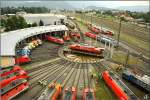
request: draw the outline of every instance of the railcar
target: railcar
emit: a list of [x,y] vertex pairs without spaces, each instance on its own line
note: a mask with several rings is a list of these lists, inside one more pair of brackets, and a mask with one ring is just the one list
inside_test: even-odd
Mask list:
[[28,57],[30,54],[30,50],[25,48],[24,50],[24,48],[20,50],[17,50],[17,55],[23,56],[27,55]]
[[90,27],[89,29],[93,32],[97,34],[99,34],[101,32],[99,28],[95,27]]
[[106,45],[110,45],[108,44],[113,45],[115,46],[113,47],[117,47],[117,41],[114,40],[110,38],[106,37],[97,37],[97,40],[104,44],[106,43]]
[[2,86],[0,88],[2,88],[8,85],[12,82],[21,78],[21,79],[25,79],[29,78],[29,77],[25,71],[23,70],[19,70],[18,72],[14,72],[8,73],[4,75],[3,73],[3,76],[1,78],[0,85]]
[[139,75],[132,72],[131,70],[127,69],[123,71],[122,75],[123,79],[125,79],[130,82],[134,84],[135,86],[140,87],[142,88],[140,89],[144,89],[146,92],[150,92],[150,77],[147,75]]
[[100,33],[105,35],[114,36],[114,32],[108,29],[103,27],[103,28],[95,26],[91,26],[93,25],[89,23],[87,23],[88,29],[95,33],[98,33],[96,34]]
[[17,72],[23,69],[19,66],[14,66],[13,69],[6,70],[2,70],[2,73],[0,75],[2,77],[6,76],[15,72]]
[[63,39],[66,41],[70,41],[70,37],[68,36],[63,36]]
[[29,77],[25,71],[19,66],[14,66],[14,68],[13,69],[2,73],[1,76],[0,86],[2,87],[0,87],[1,91],[1,96],[2,100],[9,100],[14,97],[18,94],[22,92],[27,89],[28,89],[28,84],[27,80]]
[[75,87],[70,87],[72,88],[67,88],[66,87],[64,96],[63,100],[76,100],[77,92],[77,91]]
[[114,32],[105,28],[102,28],[102,29],[101,33],[106,35],[113,36],[114,36]]
[[95,91],[93,89],[89,88],[85,88],[83,91],[82,99],[85,100],[96,100],[95,93]]
[[32,43],[28,43],[27,45],[30,50],[34,49],[36,46],[35,47],[34,43],[30,42]]
[[69,50],[70,48],[72,52],[78,53],[91,55],[96,56],[101,56],[102,52],[103,54],[104,48],[100,48],[91,46],[86,46],[78,44],[71,44],[73,45],[69,45]]
[[113,79],[113,76],[112,78],[108,71],[103,71],[102,74],[102,76],[105,82],[109,87],[110,89],[111,87],[111,89],[115,94],[118,98],[120,100],[129,100],[129,97],[120,86],[120,85],[117,84],[116,80]]
[[17,81],[13,81],[12,83],[7,86],[6,87],[6,88],[1,89],[1,93],[0,94],[1,94],[0,98],[2,99],[0,100],[9,100],[15,97],[19,94],[23,92],[29,88],[29,84],[28,84],[27,80],[23,79],[18,79]]
[[42,40],[38,39],[37,40],[38,44],[41,45],[42,45]]
[[76,32],[71,32],[70,34],[72,38],[78,38],[79,39],[80,38],[80,34]]
[[62,88],[61,84],[56,84],[55,87],[54,91],[50,100],[58,100],[59,97],[62,93]]
[[54,37],[46,35],[45,38],[46,40],[56,43],[60,44],[64,44],[64,41],[61,39]]
[[97,37],[97,35],[90,32],[85,32],[84,35],[93,39],[96,39]]
[[34,40],[30,42],[33,43],[34,46],[37,47],[39,45],[37,40]]
[[96,26],[92,26],[92,24],[87,23],[88,29],[97,34],[99,34],[101,32],[100,28],[94,27]]
[[20,56],[16,58],[15,59],[15,63],[18,64],[22,64],[31,62],[31,58],[30,60],[29,56],[23,55],[25,56]]

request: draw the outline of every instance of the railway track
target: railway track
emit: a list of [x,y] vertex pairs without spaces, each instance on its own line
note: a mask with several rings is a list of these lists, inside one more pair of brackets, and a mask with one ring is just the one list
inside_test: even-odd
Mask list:
[[[63,78],[62,78],[64,74],[64,73],[68,73],[70,71],[67,71],[71,69],[69,68],[68,70],[68,66],[72,64],[68,62],[66,63],[62,66],[66,66],[66,68],[65,69],[60,71],[57,73],[53,74],[53,76],[48,78],[49,79],[43,79],[40,81],[46,81],[45,86],[45,88],[41,89],[43,90],[38,92],[39,95],[34,95],[36,96],[32,97],[34,100],[37,100],[42,94],[42,97],[44,93],[45,95],[45,90],[47,93],[47,85],[52,82],[54,82],[63,81]],[[50,94],[54,91],[50,91],[51,93]],[[48,95],[47,98],[49,97]],[[58,75],[58,73],[59,73],[59,74]],[[56,75],[58,76],[55,76]],[[60,83],[61,83],[62,82],[60,82]]]
[[[38,92],[43,90],[43,87],[45,87],[46,83],[47,80],[52,77],[52,78],[56,78],[52,75],[58,75],[65,67],[66,62],[64,62],[62,63],[64,64],[60,63],[54,66],[50,66],[54,68],[50,70],[43,74],[37,75],[37,77],[30,80],[29,81],[30,87],[29,88],[30,90],[26,92],[22,95],[16,97],[15,100],[21,100],[19,99],[23,100],[27,100],[28,99],[29,100],[33,98],[34,98],[34,97]],[[42,85],[38,83],[40,80],[43,81],[43,85]]]
[[64,84],[63,87],[64,87],[63,92],[62,100],[71,100],[71,95],[67,94],[65,94],[65,89],[68,88],[66,89],[71,89],[73,86],[76,90],[76,86],[77,87],[80,74],[80,70],[81,64],[77,63],[74,64],[74,67],[71,68],[75,71],[71,72],[71,75],[70,73],[69,78],[71,79],[67,80],[67,77],[65,83],[62,84]]
[[[75,87],[78,91],[77,92],[77,100],[81,100],[82,98],[83,90],[86,88],[95,88],[95,81],[90,78],[90,71],[92,67],[93,69],[93,65],[89,63],[91,61],[88,59],[85,58],[87,57],[81,57],[81,61],[84,61],[84,63],[80,63],[77,59],[74,59],[74,61],[69,61],[65,59],[58,56],[58,54],[59,48],[62,46],[54,45],[51,48],[50,46],[51,42],[50,44],[46,43],[44,44],[48,46],[42,46],[34,50],[33,51],[31,56],[35,65],[31,68],[26,71],[28,72],[30,77],[29,80],[29,90],[25,92],[26,93],[20,95],[13,99],[16,100],[36,100],[43,95],[48,94],[47,97],[48,100],[52,96],[55,91],[54,90],[50,90],[47,86],[52,82],[60,83],[63,88],[63,95],[65,92],[65,88],[71,87]],[[40,63],[36,65],[35,61],[36,63],[37,61],[41,62],[45,60],[45,59],[49,60],[44,62],[45,63]],[[62,96],[62,99],[65,100],[65,98],[66,97]],[[92,61],[97,60],[95,59],[91,59]]]

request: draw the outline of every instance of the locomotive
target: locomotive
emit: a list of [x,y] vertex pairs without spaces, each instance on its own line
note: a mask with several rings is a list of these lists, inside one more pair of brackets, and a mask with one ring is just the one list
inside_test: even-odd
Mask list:
[[18,64],[22,64],[31,62],[31,58],[30,60],[29,56],[25,55],[24,56],[20,56],[16,58],[15,59],[15,63]]
[[56,43],[60,44],[64,44],[64,41],[61,39],[54,37],[46,35],[45,38],[46,40]]
[[101,28],[102,31],[100,32],[103,34],[111,36],[114,36],[114,32],[109,30],[105,28]]
[[108,71],[104,71],[103,73],[102,71],[102,76],[107,85],[111,88],[114,93],[115,93],[119,100],[129,100],[129,97],[128,96],[124,91],[117,83],[110,75]]
[[104,48],[100,48],[92,46],[88,46],[77,44],[71,44],[73,45],[69,45],[69,49],[71,49],[71,52],[77,53],[90,55],[97,56],[101,56],[104,50]]
[[87,23],[88,29],[97,34],[101,33],[102,34],[110,36],[114,36],[114,32],[110,30],[103,27],[103,28],[95,26],[91,25],[93,24],[88,23],[88,25]]
[[65,92],[63,100],[76,100],[77,92],[76,88],[74,87],[69,87],[71,88],[67,88],[66,87]]
[[95,91],[93,89],[89,88],[85,88],[83,91],[83,98],[82,96],[83,100],[96,100],[95,95]]
[[1,79],[0,84],[1,88],[0,86],[1,92],[1,99],[4,100],[9,100],[13,98],[18,94],[28,89],[29,87],[27,80],[29,77],[25,71],[19,66],[13,66],[15,67],[11,70],[4,71],[1,75]]
[[125,70],[124,70],[122,74],[122,78],[132,83],[136,86],[142,88],[140,89],[144,89],[146,92],[150,92],[150,83],[149,85],[150,81],[150,77],[149,76],[144,74],[145,75],[139,75],[134,73],[132,70],[127,69]]
[[97,37],[97,35],[90,32],[85,32],[84,35],[86,35],[88,37],[93,38],[91,39],[96,39]]

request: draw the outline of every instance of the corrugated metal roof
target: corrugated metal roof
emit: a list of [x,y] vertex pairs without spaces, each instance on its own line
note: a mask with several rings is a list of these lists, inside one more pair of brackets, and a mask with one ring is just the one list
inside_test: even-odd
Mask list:
[[25,38],[33,36],[38,34],[42,34],[46,32],[60,31],[67,30],[69,29],[64,25],[51,25],[49,26],[43,26],[28,28],[18,30],[7,32],[4,33],[0,35],[1,37],[1,43],[0,52],[0,56],[15,56],[15,48],[17,43],[25,39]]

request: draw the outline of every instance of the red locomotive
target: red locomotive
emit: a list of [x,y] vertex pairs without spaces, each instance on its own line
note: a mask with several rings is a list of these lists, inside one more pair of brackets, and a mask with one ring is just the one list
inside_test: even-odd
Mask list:
[[1,85],[0,90],[1,88],[1,96],[2,100],[8,100],[14,97],[18,94],[22,92],[27,89],[28,89],[28,86],[29,88],[26,78],[27,80],[28,76],[26,72],[20,67],[19,66],[15,66],[12,70],[5,72],[4,71],[1,75],[0,87]]
[[88,29],[97,34],[98,34],[102,31],[98,28],[91,25],[93,24],[88,23],[87,22]]
[[78,38],[79,39],[80,38],[80,34],[76,32],[71,32],[71,34],[70,34],[72,38]]
[[95,33],[98,34],[101,32],[99,28],[93,27],[91,27],[90,30]]
[[1,75],[0,73],[1,78],[2,77],[6,76],[15,72],[19,72],[18,71],[23,69],[19,66],[14,66],[13,69],[7,70],[8,71],[3,71]]
[[63,39],[66,41],[70,41],[70,37],[68,36],[63,36]]
[[114,34],[115,33],[107,29],[103,29],[101,33],[107,35],[113,36]]
[[54,37],[46,35],[45,38],[46,40],[56,43],[60,44],[64,44],[64,41],[61,39]]
[[52,96],[50,100],[58,100],[59,97],[62,93],[62,86],[60,84],[56,84],[55,87],[54,94],[53,92]]
[[87,88],[83,90],[83,98],[82,96],[83,100],[96,100],[95,95],[95,91],[94,90],[90,88]]
[[20,80],[20,82],[16,85],[18,86],[14,86],[14,88],[8,91],[6,89],[6,93],[4,93],[5,91],[1,89],[1,97],[0,95],[1,100],[9,100],[13,98],[19,94],[19,93],[23,92],[29,88],[29,84],[28,84],[27,80],[22,80],[24,79]]
[[108,85],[117,96],[119,99],[120,100],[129,100],[129,97],[127,95],[117,83],[110,75],[108,71],[104,71],[102,74],[102,76],[107,85]]
[[22,64],[31,62],[31,59],[26,55],[18,57],[15,59],[15,63],[18,64]]
[[98,36],[90,32],[85,32],[84,34],[88,37],[93,38],[91,39],[96,39],[97,37]]
[[[1,87],[0,88],[2,88],[8,85],[13,81],[15,81],[19,79],[27,79],[28,77],[27,73],[23,70],[19,70],[21,71],[15,72],[6,76],[0,77],[2,78],[2,82],[1,80],[0,83]],[[11,76],[12,76],[12,77],[11,78]]]
[[74,45],[69,45],[69,47],[72,51],[72,52],[85,54],[97,56],[99,56],[103,53],[104,49],[105,48],[101,48],[90,46],[86,46],[78,44],[72,44]]
[[88,23],[87,24],[88,29],[97,34],[99,33],[112,36],[114,35],[114,32],[109,30],[105,28],[95,27],[97,26],[92,26],[92,24]]
[[63,100],[76,100],[77,92],[75,87],[70,87],[72,88],[66,88],[65,90],[65,94]]

